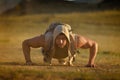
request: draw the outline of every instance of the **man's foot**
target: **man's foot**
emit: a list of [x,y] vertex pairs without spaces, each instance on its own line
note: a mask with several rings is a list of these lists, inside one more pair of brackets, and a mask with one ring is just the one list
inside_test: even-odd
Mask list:
[[72,62],[68,62],[68,66],[74,66]]
[[45,63],[50,65],[51,67],[52,63],[51,65],[51,60],[44,57],[43,60]]
[[62,65],[66,65],[68,63],[64,60],[58,60],[58,62]]

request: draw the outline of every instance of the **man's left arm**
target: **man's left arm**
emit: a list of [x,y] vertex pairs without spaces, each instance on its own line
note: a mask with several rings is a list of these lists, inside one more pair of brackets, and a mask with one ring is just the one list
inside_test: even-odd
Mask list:
[[77,38],[77,48],[88,49],[89,49],[89,53],[90,52],[88,64],[87,63],[86,67],[95,67],[94,61],[96,57],[98,49],[98,45],[97,42],[94,41],[84,37],[80,35],[78,35]]

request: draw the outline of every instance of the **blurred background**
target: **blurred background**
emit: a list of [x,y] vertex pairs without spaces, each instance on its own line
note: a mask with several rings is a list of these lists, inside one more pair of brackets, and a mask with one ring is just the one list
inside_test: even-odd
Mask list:
[[[45,13],[43,12],[49,13],[62,12],[79,11],[77,12],[82,11],[98,10],[113,9],[120,9],[119,4],[120,3],[119,0],[0,0],[0,14],[9,13],[7,14],[13,13],[11,14],[16,13],[14,14],[19,13],[19,15],[25,14],[40,13]],[[60,10],[56,9],[59,7]],[[64,7],[64,11],[63,9]],[[53,9],[51,10],[49,9]],[[57,7],[54,7],[55,6]],[[54,12],[53,10],[54,9]]]

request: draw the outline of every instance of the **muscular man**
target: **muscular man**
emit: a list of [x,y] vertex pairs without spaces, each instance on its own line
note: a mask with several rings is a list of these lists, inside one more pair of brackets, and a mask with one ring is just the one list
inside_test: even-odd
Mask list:
[[[51,65],[51,59],[54,58],[58,59],[59,63],[67,64],[66,63],[66,61],[65,61],[68,56],[69,58],[68,63],[70,64],[68,65],[73,65],[72,63],[73,59],[75,56],[75,50],[80,48],[85,49],[89,49],[90,54],[89,56],[89,60],[86,66],[87,67],[95,67],[94,60],[95,60],[98,48],[98,46],[96,42],[90,39],[89,39],[77,34],[69,33],[69,32],[65,26],[70,26],[68,25],[61,24],[57,25],[57,26],[52,34],[52,39],[51,39],[47,41],[46,40],[46,35],[42,35],[41,33],[41,35],[30,39],[24,40],[22,45],[23,51],[25,57],[26,63],[27,65],[31,65],[32,63],[30,56],[30,47],[35,48],[37,48],[42,47],[44,51],[44,60],[45,62],[49,62]],[[48,46],[52,46],[49,48],[48,50]],[[51,45],[48,45],[49,44]]]

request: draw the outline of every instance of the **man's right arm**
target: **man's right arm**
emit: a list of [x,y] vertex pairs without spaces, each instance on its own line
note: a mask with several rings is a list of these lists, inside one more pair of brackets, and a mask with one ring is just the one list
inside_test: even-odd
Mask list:
[[34,48],[45,47],[45,36],[43,35],[39,35],[41,36],[32,37],[34,38],[24,40],[22,44],[22,47],[24,55],[26,62],[27,65],[32,65],[32,63],[30,55],[30,47]]

